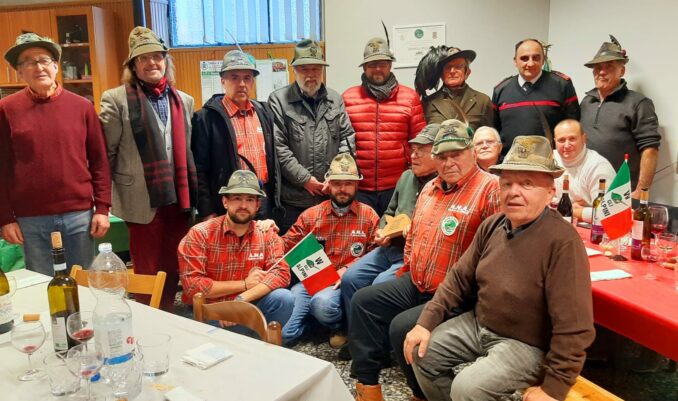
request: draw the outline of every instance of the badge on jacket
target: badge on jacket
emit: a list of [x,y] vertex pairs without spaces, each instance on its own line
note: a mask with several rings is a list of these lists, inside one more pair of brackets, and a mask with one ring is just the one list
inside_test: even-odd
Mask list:
[[456,218],[452,216],[448,216],[441,221],[440,226],[441,231],[447,236],[450,236],[454,234],[458,226],[458,221]]
[[356,242],[352,244],[350,248],[350,252],[353,257],[357,257],[361,255],[364,251],[364,244],[359,242]]

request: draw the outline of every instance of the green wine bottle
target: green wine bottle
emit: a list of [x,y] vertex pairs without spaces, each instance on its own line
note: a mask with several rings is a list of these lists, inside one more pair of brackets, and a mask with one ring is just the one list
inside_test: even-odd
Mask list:
[[68,336],[66,322],[67,318],[72,314],[79,311],[78,287],[76,281],[68,275],[65,259],[64,249],[62,245],[61,234],[58,232],[51,233],[52,245],[52,252],[55,275],[48,285],[48,300],[52,325],[52,332],[54,343],[54,348],[56,352],[67,350],[76,345],[78,343]]

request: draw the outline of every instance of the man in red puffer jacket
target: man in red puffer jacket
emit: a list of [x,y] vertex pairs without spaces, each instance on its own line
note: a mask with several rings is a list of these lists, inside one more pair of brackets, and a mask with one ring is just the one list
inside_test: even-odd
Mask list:
[[355,131],[356,157],[358,165],[364,178],[359,185],[358,200],[369,205],[381,216],[387,207],[399,177],[408,167],[408,140],[414,138],[426,125],[419,97],[413,89],[399,84],[391,72],[392,62],[396,60],[389,48],[387,41],[381,38],[373,38],[368,41],[364,51],[364,59],[360,65],[363,69],[362,85],[351,87],[342,95],[352,125]]

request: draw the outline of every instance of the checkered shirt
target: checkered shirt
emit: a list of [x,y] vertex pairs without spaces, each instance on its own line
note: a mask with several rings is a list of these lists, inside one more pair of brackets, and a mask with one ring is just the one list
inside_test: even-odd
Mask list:
[[[242,155],[250,161],[254,167],[257,176],[263,183],[267,183],[269,178],[266,160],[265,145],[265,141],[261,124],[252,104],[249,100],[246,109],[241,111],[233,102],[230,98],[224,96],[222,102],[234,128],[236,138],[238,154]],[[241,169],[249,169],[246,163],[241,158]]]
[[336,269],[344,266],[348,266],[360,257],[370,251],[374,246],[374,236],[378,227],[378,216],[372,208],[357,201],[352,202],[346,214],[340,217],[332,207],[331,200],[327,200],[317,205],[304,211],[293,225],[282,238],[284,242],[286,251],[288,251],[309,233],[313,233],[318,240],[325,243],[325,252]]
[[147,97],[152,106],[158,115],[161,121],[166,125],[168,120],[168,117],[170,113],[169,106],[169,99],[168,95],[170,87],[167,84],[166,90],[157,97],[151,95],[147,95]]
[[475,168],[445,192],[442,186],[442,178],[438,177],[426,184],[419,196],[414,210],[411,228],[406,239],[404,265],[399,274],[410,270],[412,280],[420,292],[433,293],[444,278],[471,243],[477,229],[483,220],[499,210],[499,187],[497,177]]
[[[179,269],[183,290],[182,301],[190,304],[194,295],[199,292],[206,293],[211,289],[213,281],[241,281],[247,277],[251,269],[258,267],[267,272],[262,282],[272,290],[285,287],[290,283],[290,272],[288,264],[283,260],[274,267],[284,254],[284,245],[280,237],[271,230],[263,232],[255,228],[255,221],[251,222],[248,230],[243,237],[238,237],[225,223],[226,216],[219,216],[192,227],[180,243],[178,249]],[[232,294],[212,301],[230,300],[239,294]]]

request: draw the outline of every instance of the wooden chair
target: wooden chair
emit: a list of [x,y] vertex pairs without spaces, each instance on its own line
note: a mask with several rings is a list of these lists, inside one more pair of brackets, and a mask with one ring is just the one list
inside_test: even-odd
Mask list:
[[623,401],[623,400],[601,387],[580,376],[578,376],[574,385],[571,389],[566,398],[565,401]]
[[258,334],[262,340],[272,344],[278,345],[282,344],[280,323],[275,321],[267,323],[264,315],[256,306],[248,302],[240,301],[225,301],[214,303],[205,303],[205,299],[202,293],[198,293],[193,298],[193,309],[194,317],[197,321],[204,322],[208,320],[219,320],[232,322],[249,328]]
[[[164,286],[166,279],[166,272],[160,271],[155,275],[147,275],[135,274],[132,269],[128,269],[128,279],[129,277],[127,292],[133,294],[138,294],[151,295],[149,306],[159,309]],[[80,265],[73,265],[71,271],[70,276],[75,279],[78,284],[82,286],[89,287],[87,271],[82,269]]]

